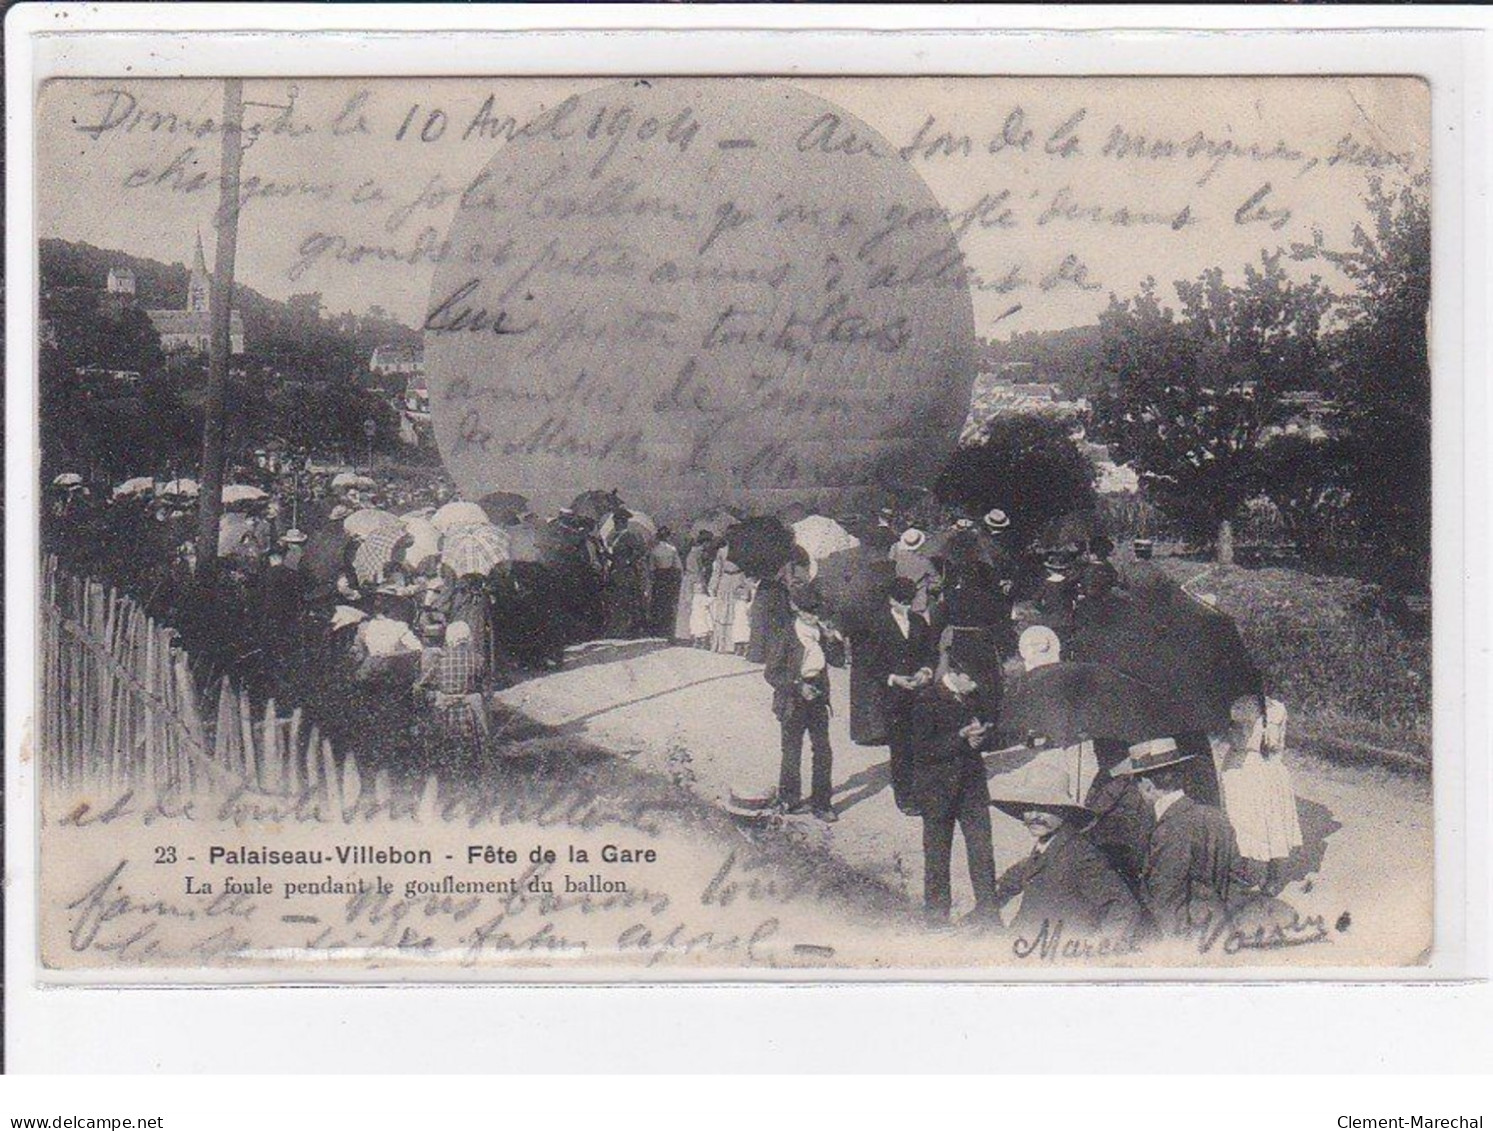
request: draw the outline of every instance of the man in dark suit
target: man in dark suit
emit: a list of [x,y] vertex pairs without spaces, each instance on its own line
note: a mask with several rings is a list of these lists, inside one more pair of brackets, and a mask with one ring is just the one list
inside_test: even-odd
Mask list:
[[917,583],[902,576],[890,582],[886,604],[857,627],[853,663],[863,668],[866,684],[875,689],[885,723],[890,756],[891,783],[896,804],[908,816],[920,815],[912,783],[913,755],[909,718],[917,693],[932,682],[937,659],[937,636],[928,621],[910,608],[917,595]]
[[1240,864],[1234,831],[1219,808],[1197,802],[1184,794],[1185,768],[1183,764],[1194,755],[1180,752],[1175,741],[1166,737],[1131,746],[1130,755],[1111,772],[1116,776],[1134,775],[1142,798],[1151,806],[1156,816],[1142,877],[1141,897],[1157,929],[1167,935],[1184,935],[1222,923],[1227,913],[1231,889]]
[[1140,927],[1143,911],[1127,884],[1082,832],[1094,814],[1077,802],[1077,783],[1068,781],[1055,767],[1043,766],[1047,774],[1036,770],[991,803],[999,810],[1022,822],[1036,841],[1032,853],[1008,869],[998,880],[996,900],[1001,906],[1019,894],[1022,901],[1010,928],[1029,940],[1035,938],[1046,923],[1050,931],[1062,928],[1072,935],[1133,939]]
[[963,835],[976,905],[970,917],[974,923],[999,924],[988,791],[982,750],[994,727],[980,717],[982,700],[976,681],[967,673],[951,667],[938,682],[917,692],[909,715],[910,738],[915,755],[912,784],[923,826],[925,919],[932,925],[947,923],[952,903],[950,873],[955,825]]
[[[774,633],[766,645],[764,677],[774,691],[773,710],[781,725],[781,757],[778,804],[793,815],[807,810],[826,823],[838,820],[832,804],[832,752],[829,733],[830,700],[829,666],[844,666],[843,640],[821,617],[822,602],[816,586],[811,582],[791,596],[794,618],[787,630]],[[801,768],[804,735],[808,736],[812,752],[810,799],[803,802]]]

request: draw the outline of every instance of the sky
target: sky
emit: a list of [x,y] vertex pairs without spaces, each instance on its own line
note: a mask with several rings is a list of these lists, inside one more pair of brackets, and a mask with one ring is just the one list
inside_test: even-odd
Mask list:
[[[830,102],[844,117],[764,142],[770,146],[869,149],[869,158],[907,163],[922,178],[957,232],[967,265],[986,283],[974,296],[976,329],[986,337],[1092,323],[1113,293],[1128,297],[1148,275],[1169,286],[1216,265],[1234,278],[1262,253],[1321,235],[1329,245],[1347,246],[1370,175],[1395,182],[1427,167],[1430,141],[1429,93],[1419,79],[1377,78],[1124,78],[794,79],[790,84]],[[364,312],[375,305],[416,326],[430,307],[434,265],[411,253],[448,232],[463,190],[504,147],[503,125],[541,121],[568,97],[618,80],[310,80],[246,82],[245,204],[240,225],[237,279],[274,298],[317,290],[329,312]],[[56,80],[41,93],[37,127],[38,233],[171,262],[189,263],[199,228],[212,258],[222,86],[214,81]],[[361,246],[384,252],[339,258],[331,249]]]

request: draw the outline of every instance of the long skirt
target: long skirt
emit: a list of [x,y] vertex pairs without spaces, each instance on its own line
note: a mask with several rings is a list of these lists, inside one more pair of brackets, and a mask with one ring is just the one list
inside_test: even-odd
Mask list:
[[1303,839],[1298,817],[1296,798],[1288,769],[1279,754],[1266,754],[1257,749],[1224,747],[1221,751],[1219,780],[1224,811],[1235,831],[1240,855],[1248,859],[1265,862],[1287,858],[1293,849],[1302,845]]

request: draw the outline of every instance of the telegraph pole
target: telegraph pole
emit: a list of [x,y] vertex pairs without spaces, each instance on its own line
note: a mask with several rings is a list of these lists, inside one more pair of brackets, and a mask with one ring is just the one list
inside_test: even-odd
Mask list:
[[220,193],[215,254],[209,300],[211,331],[200,481],[199,520],[196,542],[196,573],[198,584],[205,590],[213,586],[217,571],[218,533],[222,510],[226,389],[231,351],[231,316],[240,198],[240,175],[242,151],[242,78],[224,79]]

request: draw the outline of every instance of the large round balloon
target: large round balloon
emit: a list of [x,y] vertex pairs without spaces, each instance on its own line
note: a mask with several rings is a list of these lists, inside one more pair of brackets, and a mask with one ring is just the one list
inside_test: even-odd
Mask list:
[[947,214],[915,171],[876,132],[830,103],[776,80],[718,79],[614,83],[565,100],[520,126],[463,194],[434,282],[424,333],[434,429],[446,465],[468,498],[502,490],[526,494],[540,509],[554,509],[585,488],[618,489],[627,500],[668,518],[726,502],[766,512],[798,500],[827,512],[852,505],[867,488],[927,483],[954,444],[969,404],[975,345],[971,297]]

